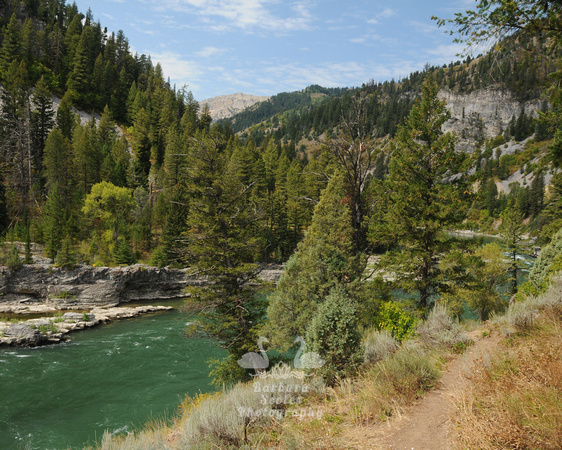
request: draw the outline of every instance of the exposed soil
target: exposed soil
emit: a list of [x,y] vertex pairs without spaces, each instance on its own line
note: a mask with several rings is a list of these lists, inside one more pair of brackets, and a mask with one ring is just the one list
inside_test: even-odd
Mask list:
[[358,449],[435,450],[453,449],[454,435],[454,424],[452,420],[455,412],[454,398],[468,380],[473,370],[475,361],[488,358],[497,346],[500,337],[495,336],[482,338],[482,331],[476,331],[468,334],[476,342],[461,355],[449,362],[437,387],[416,404],[407,409],[404,413],[376,426],[367,426],[355,428],[349,437],[349,448]]

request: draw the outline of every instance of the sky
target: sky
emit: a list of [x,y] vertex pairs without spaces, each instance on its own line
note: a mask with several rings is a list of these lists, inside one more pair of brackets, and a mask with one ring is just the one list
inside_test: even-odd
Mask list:
[[171,0],[74,0],[83,14],[90,8],[96,21],[111,32],[122,30],[129,41],[131,53],[150,55],[154,65],[160,63],[166,76],[178,88],[186,86],[198,101],[217,96],[241,92],[254,95],[274,95],[281,92],[299,91],[312,84],[328,87],[357,87],[371,79],[378,82],[405,77],[414,71],[423,69],[425,64],[442,65],[461,58],[455,56],[464,49],[430,19],[432,15],[447,19],[475,5],[474,0]]

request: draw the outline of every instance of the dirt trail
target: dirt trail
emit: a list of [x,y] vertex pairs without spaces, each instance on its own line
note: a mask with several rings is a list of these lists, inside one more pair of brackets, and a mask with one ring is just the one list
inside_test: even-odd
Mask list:
[[359,450],[370,449],[423,450],[443,450],[452,449],[453,425],[451,419],[455,411],[454,396],[459,392],[471,373],[475,361],[482,358],[487,358],[496,347],[499,340],[497,336],[479,339],[481,332],[468,333],[475,343],[460,356],[449,362],[438,386],[417,403],[406,410],[403,414],[375,427],[363,427],[356,429],[348,447]]

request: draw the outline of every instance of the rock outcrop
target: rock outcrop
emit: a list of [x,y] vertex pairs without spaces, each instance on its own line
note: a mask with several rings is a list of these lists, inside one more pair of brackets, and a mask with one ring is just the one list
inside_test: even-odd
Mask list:
[[59,309],[85,309],[101,306],[113,306],[134,301],[164,300],[185,297],[185,288],[189,285],[199,285],[202,281],[190,276],[186,271],[157,268],[140,265],[118,268],[79,266],[72,270],[66,270],[47,265],[27,265],[14,272],[0,267],[0,307],[8,303],[33,304],[39,303]]
[[240,93],[235,94],[220,96],[201,101],[201,105],[208,104],[211,116],[214,121],[225,118],[231,117],[247,108],[252,106],[257,103],[268,100],[271,97],[261,96],[257,96]]
[[91,327],[114,320],[134,317],[147,313],[171,310],[171,307],[159,306],[139,306],[134,308],[128,307],[122,307],[94,308],[88,313],[68,312],[58,317],[47,317],[32,319],[14,323],[0,321],[0,346],[20,346],[32,347],[41,345],[58,343],[67,339],[67,334],[73,331]]
[[497,136],[507,129],[512,118],[518,118],[523,108],[526,115],[536,116],[542,105],[542,100],[534,100],[523,102],[516,99],[510,91],[489,88],[475,91],[468,94],[459,94],[446,89],[440,89],[438,96],[441,100],[445,100],[451,113],[451,118],[443,127],[443,132],[455,132],[459,138],[457,149],[465,151],[474,151],[476,143],[485,139]]

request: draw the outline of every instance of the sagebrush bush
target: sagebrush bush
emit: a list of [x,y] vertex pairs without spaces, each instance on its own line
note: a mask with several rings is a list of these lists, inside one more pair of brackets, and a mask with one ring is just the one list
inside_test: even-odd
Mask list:
[[507,325],[512,327],[517,331],[522,332],[530,330],[534,325],[540,311],[548,308],[558,314],[562,313],[562,277],[553,277],[549,286],[543,294],[535,297],[528,297],[525,301],[511,303],[504,316],[495,317],[494,322],[500,325]]
[[356,309],[346,294],[344,289],[336,286],[330,293],[319,308],[308,329],[307,341],[312,343],[313,350],[319,354],[324,361],[323,365],[319,370],[328,385],[334,385],[337,379],[353,374],[360,365],[363,359],[360,336],[357,329]]
[[363,341],[364,355],[364,364],[372,364],[385,359],[391,354],[398,350],[399,346],[398,342],[394,338],[389,331],[372,329],[366,336]]
[[[410,404],[434,386],[440,375],[434,359],[425,350],[419,348],[402,348],[384,360],[370,366],[362,375],[359,383],[351,385],[347,383],[353,389],[340,389],[339,395],[346,408],[351,408],[350,415],[356,423],[367,424],[382,421],[400,411],[405,406]],[[346,383],[342,383],[343,387]]]
[[420,341],[425,347],[430,348],[448,347],[451,348],[460,343],[467,343],[469,339],[465,332],[457,321],[453,320],[445,306],[440,304],[436,304],[429,314],[426,320],[419,325],[417,329],[417,334]]
[[232,389],[219,394],[207,396],[194,407],[187,412],[181,440],[181,448],[218,448],[239,447],[245,444],[251,445],[249,438],[252,427],[263,426],[274,420],[280,421],[285,414],[286,409],[294,406],[298,407],[298,400],[302,401],[310,393],[317,390],[320,386],[307,377],[305,382],[303,372],[293,370],[287,365],[278,365],[255,379],[252,383],[235,385]]
[[238,384],[229,391],[223,394],[207,398],[195,409],[191,413],[184,426],[181,444],[185,448],[222,448],[226,446],[241,446],[244,442],[244,434],[247,427],[263,418],[250,414],[252,410],[262,410],[268,406],[260,404],[260,399],[255,393],[251,385]]

